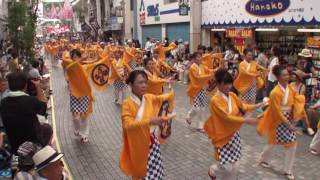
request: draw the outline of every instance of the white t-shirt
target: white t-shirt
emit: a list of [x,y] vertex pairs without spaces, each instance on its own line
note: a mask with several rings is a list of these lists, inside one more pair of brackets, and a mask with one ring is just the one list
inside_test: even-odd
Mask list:
[[273,58],[270,63],[268,67],[269,71],[268,77],[268,81],[274,82],[276,81],[276,77],[275,76],[272,72],[272,70],[275,65],[279,65],[279,61],[278,57],[273,57]]

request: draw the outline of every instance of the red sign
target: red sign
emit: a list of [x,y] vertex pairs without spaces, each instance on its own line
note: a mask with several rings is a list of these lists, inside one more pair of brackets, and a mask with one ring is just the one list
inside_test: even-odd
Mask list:
[[227,29],[226,34],[227,37],[232,38],[251,38],[253,37],[253,33],[252,29]]
[[56,34],[68,32],[70,31],[69,27],[66,25],[61,25],[63,26],[55,27],[48,27],[47,30],[48,33],[52,33]]

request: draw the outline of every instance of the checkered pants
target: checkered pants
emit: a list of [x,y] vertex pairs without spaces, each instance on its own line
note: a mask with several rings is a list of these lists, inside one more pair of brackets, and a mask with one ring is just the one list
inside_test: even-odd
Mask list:
[[160,146],[158,138],[153,133],[150,138],[151,138],[151,140],[149,150],[147,166],[147,174],[145,178],[142,179],[144,180],[160,180],[164,179],[164,171],[162,163],[161,153],[160,150]]
[[131,60],[128,64],[131,69],[134,70],[136,69],[138,65],[137,64],[134,60]]
[[[288,143],[295,142],[296,140],[296,133],[289,130],[285,123],[280,123],[282,124],[279,124],[276,130],[276,139],[278,143]],[[284,115],[291,124],[292,122],[292,113],[290,112],[283,112]]]
[[122,90],[122,89],[127,87],[127,86],[123,81],[119,80],[115,80],[113,84],[115,89],[118,90]]
[[88,111],[89,101],[89,97],[87,96],[85,96],[78,98],[70,94],[70,108],[71,112],[80,113],[84,113]]
[[254,80],[251,85],[249,90],[242,96],[241,95],[241,99],[245,100],[249,100],[254,99],[256,98],[257,92],[256,80]]
[[236,132],[233,137],[229,140],[230,141],[221,148],[218,148],[218,154],[219,160],[221,165],[229,163],[231,164],[241,159],[241,138],[239,134],[239,132]]
[[202,88],[197,95],[194,100],[194,108],[202,108],[207,106],[208,105],[208,101],[205,89],[203,88]]

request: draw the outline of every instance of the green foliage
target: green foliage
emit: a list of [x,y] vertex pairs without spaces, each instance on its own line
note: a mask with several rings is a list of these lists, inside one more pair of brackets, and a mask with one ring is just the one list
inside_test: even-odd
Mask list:
[[[23,53],[29,58],[26,59],[32,59],[34,55],[33,49],[34,45],[34,38],[36,34],[36,25],[37,17],[36,13],[33,9],[33,4],[34,2],[32,0],[32,4],[28,4],[24,1],[20,1],[18,2],[14,0],[9,2],[7,24],[9,32],[9,38],[13,45],[14,49],[16,49],[20,55]],[[36,2],[35,5],[37,4]]]

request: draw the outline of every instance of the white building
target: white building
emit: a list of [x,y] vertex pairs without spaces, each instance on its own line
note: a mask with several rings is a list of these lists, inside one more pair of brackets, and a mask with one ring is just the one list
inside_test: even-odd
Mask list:
[[[8,1],[6,0],[0,0],[0,17],[1,19],[5,17],[7,17],[8,13]],[[2,39],[6,38],[5,35],[4,31],[5,29],[5,22],[0,21],[0,39]]]

